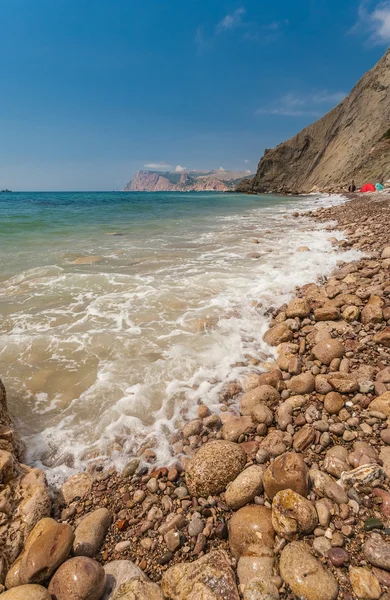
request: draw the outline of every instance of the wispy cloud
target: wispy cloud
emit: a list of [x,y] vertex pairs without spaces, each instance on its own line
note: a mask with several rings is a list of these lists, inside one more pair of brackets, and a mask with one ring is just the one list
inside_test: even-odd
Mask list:
[[187,168],[180,165],[177,165],[175,169],[175,172],[179,173],[183,173],[183,172],[187,171]]
[[372,14],[372,22],[374,33],[378,42],[382,43],[386,43],[390,42],[390,2],[385,3],[381,4],[376,8]]
[[251,42],[260,42],[266,44],[278,38],[282,34],[285,27],[289,25],[289,21],[286,19],[269,23],[262,24],[250,19],[250,15],[246,19],[247,13],[246,8],[240,7],[224,16],[216,25],[214,25],[209,33],[205,33],[205,27],[202,25],[197,28],[195,33],[194,40],[195,45],[199,54],[202,54],[205,49],[212,46],[223,34],[227,34],[236,30],[240,30],[240,34],[242,38]]
[[200,54],[204,51],[208,44],[208,43],[204,34],[203,27],[199,26],[201,27],[198,27],[195,33],[194,42],[197,49],[197,53]]
[[246,11],[247,10],[243,7],[237,9],[231,13],[226,15],[216,26],[216,34],[221,33],[224,31],[234,29],[238,27],[242,24],[242,18]]
[[168,170],[172,168],[171,165],[168,164],[163,162],[151,162],[153,163],[148,163],[143,166],[146,168],[160,170]]
[[274,21],[268,24],[264,25],[264,29],[270,31],[279,31],[283,26],[288,25],[289,25],[289,21],[288,19],[284,19],[280,21]]
[[258,108],[254,114],[259,115],[265,114],[292,117],[309,116],[318,117],[323,114],[325,109],[328,110],[333,106],[339,103],[346,97],[346,93],[341,91],[331,92],[327,90],[322,90],[304,95],[300,95],[295,93],[289,93],[280,98],[280,100],[270,105]]
[[350,33],[361,33],[368,34],[368,42],[372,45],[382,45],[390,43],[390,0],[387,0],[374,4],[372,0],[362,0],[358,9],[358,21],[350,31]]

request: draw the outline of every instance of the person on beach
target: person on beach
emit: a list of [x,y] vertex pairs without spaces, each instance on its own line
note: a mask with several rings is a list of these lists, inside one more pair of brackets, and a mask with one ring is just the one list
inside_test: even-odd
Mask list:
[[349,192],[355,192],[356,190],[356,186],[354,180],[352,180],[352,182],[348,189]]

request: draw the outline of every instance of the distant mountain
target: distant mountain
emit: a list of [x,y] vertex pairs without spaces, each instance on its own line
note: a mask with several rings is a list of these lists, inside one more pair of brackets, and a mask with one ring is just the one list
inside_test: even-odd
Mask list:
[[135,173],[133,178],[123,189],[123,191],[148,191],[152,192],[167,191],[215,191],[224,192],[234,190],[237,186],[249,174],[244,172],[232,172],[221,170],[209,171],[164,172],[158,171],[140,170]]
[[379,62],[363,76],[348,96],[336,107],[316,122],[304,129],[294,137],[271,150],[266,150],[259,164],[255,176],[242,182],[236,191],[245,192],[291,192],[304,193],[314,191],[332,191],[347,187],[354,178],[358,187],[368,181],[373,183],[387,181],[390,177],[390,52],[389,49]]

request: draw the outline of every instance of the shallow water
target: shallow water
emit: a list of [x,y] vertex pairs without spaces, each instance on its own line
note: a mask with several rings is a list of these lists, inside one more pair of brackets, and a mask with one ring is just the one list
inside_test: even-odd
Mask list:
[[[296,285],[304,284],[330,272],[339,260],[355,259],[358,253],[333,250],[324,227],[306,218],[293,219],[291,212],[343,201],[339,198],[294,198],[229,194],[67,193],[15,193],[0,195],[0,372],[8,392],[9,405],[27,444],[29,464],[45,467],[50,478],[61,478],[98,456],[122,466],[144,444],[152,444],[161,463],[170,460],[168,437],[184,420],[196,415],[197,404],[202,401],[218,412],[220,390],[227,383],[245,375],[250,367],[234,366],[248,355],[261,360],[272,352],[261,341],[268,322],[265,310],[289,299]],[[312,251],[297,253],[298,246],[308,246]],[[260,258],[249,258],[250,253],[261,254]]]

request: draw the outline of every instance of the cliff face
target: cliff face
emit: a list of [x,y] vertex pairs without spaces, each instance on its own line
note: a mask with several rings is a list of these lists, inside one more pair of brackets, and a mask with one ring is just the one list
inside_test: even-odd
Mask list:
[[390,49],[370,71],[368,71],[344,100],[336,107],[319,120],[303,130],[294,137],[271,150],[266,150],[254,178],[245,180],[238,186],[237,191],[252,192],[266,192],[270,191],[300,193],[322,190],[333,190],[347,187],[353,178],[358,186],[367,181],[385,181],[390,178]]
[[154,191],[152,192],[164,191],[233,191],[237,185],[248,174],[240,172],[231,172],[219,170],[220,171],[198,172],[193,171],[181,173],[163,173],[155,171],[137,171],[131,181],[124,187],[123,191]]

